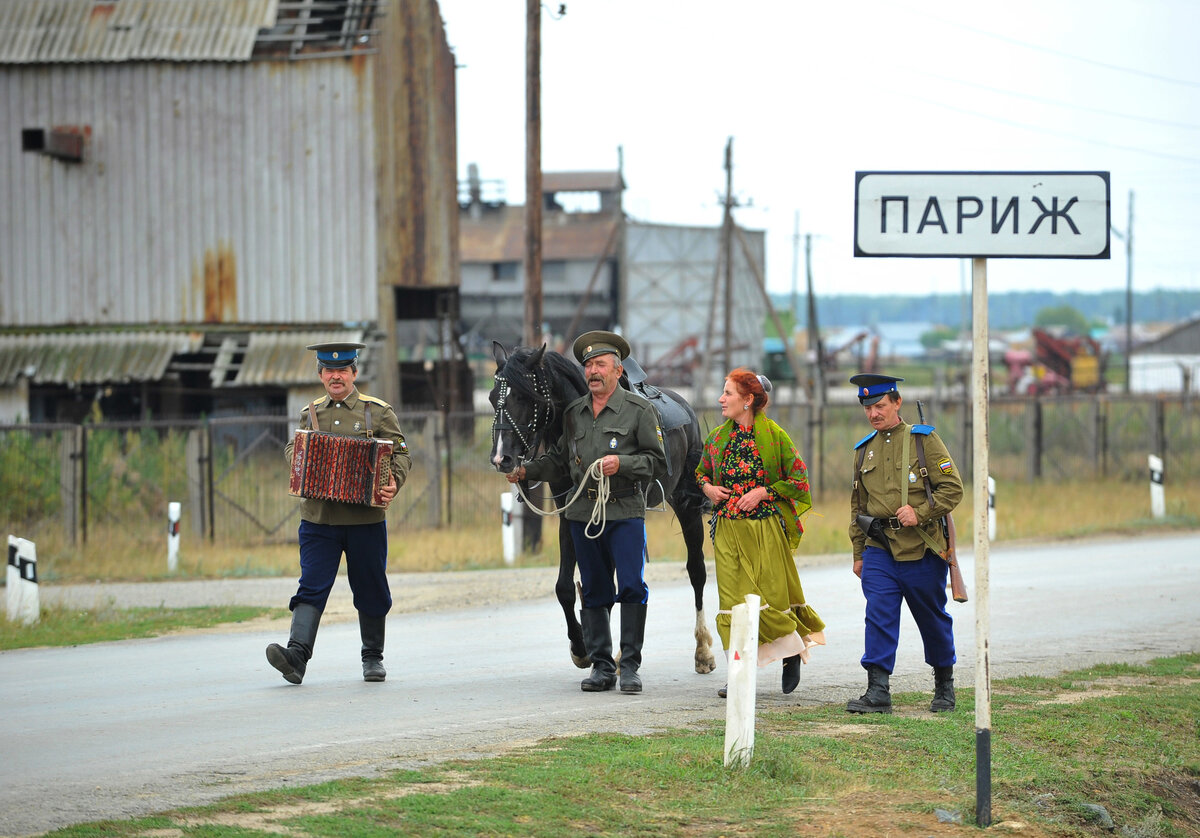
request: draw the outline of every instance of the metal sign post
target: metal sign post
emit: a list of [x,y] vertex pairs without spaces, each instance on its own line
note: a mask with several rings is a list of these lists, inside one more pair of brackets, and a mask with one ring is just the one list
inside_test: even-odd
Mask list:
[[991,734],[989,554],[989,383],[990,377],[986,258],[1109,258],[1110,208],[1109,172],[857,172],[856,176],[855,257],[952,257],[972,259],[973,278],[972,383],[976,646],[975,695],[976,749],[976,823],[981,826],[991,825]]

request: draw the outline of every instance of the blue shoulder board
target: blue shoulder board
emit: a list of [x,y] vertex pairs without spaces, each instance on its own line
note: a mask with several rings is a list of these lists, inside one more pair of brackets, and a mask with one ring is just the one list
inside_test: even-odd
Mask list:
[[855,450],[861,447],[869,441],[878,433],[874,431],[864,437],[854,446]]
[[935,430],[934,426],[926,424],[919,424],[911,426],[911,433],[918,434],[927,435],[931,433]]

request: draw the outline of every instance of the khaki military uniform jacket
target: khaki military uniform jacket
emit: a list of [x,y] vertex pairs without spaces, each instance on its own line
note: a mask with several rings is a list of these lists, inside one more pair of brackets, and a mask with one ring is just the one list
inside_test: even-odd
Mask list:
[[[890,430],[877,432],[855,448],[853,456],[856,463],[860,449],[864,448],[861,471],[855,475],[856,483],[851,496],[849,533],[853,546],[853,559],[860,560],[865,544],[880,547],[885,546],[868,539],[857,523],[856,516],[861,513],[884,519],[893,518],[902,504],[903,485],[908,484],[908,503],[916,513],[919,525],[944,552],[947,543],[939,519],[955,509],[962,500],[963,490],[961,479],[945,445],[935,431],[924,436],[924,449],[933,501],[930,508],[917,457],[917,445],[910,425],[902,422]],[[893,556],[897,561],[912,561],[921,559],[928,546],[915,527],[885,528]],[[902,460],[905,436],[910,437],[908,461]]]
[[[366,437],[366,407],[370,404],[372,436],[379,439],[391,440],[394,444],[391,467],[398,488],[405,483],[412,461],[394,409],[383,400],[362,394],[355,387],[344,401],[335,402],[326,394],[301,410],[300,429],[314,428],[309,416],[310,410],[315,409],[318,430],[331,433]],[[381,508],[335,501],[304,498],[301,502],[301,520],[324,525],[351,525],[377,523],[385,520],[385,510]],[[295,437],[285,445],[285,455],[290,465]]]
[[645,518],[645,493],[652,480],[663,478],[667,471],[667,461],[657,414],[649,401],[618,386],[598,416],[593,417],[591,393],[587,394],[565,407],[563,435],[544,454],[525,465],[527,479],[549,481],[569,477],[574,488],[585,484],[585,492],[562,513],[567,520],[586,522],[591,516],[596,500],[586,490],[596,488],[596,481],[587,479],[586,473],[594,461],[609,454],[617,454],[620,460],[618,472],[609,478],[610,498],[606,508],[606,519]]

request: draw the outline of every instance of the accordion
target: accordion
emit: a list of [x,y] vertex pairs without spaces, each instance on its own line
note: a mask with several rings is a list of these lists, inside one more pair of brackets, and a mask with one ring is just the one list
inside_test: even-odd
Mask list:
[[309,499],[328,500],[378,507],[386,505],[379,492],[390,483],[393,444],[391,440],[342,435],[312,430],[302,429],[295,432],[290,473],[289,494]]

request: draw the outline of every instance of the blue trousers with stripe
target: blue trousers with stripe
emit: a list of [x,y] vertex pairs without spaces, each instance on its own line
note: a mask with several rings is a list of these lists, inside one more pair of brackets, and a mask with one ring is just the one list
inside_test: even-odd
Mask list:
[[864,654],[860,662],[864,668],[873,665],[880,667],[890,674],[894,668],[899,635],[902,602],[907,604],[922,637],[926,664],[935,667],[952,666],[956,661],[952,619],[946,609],[948,598],[946,592],[948,564],[930,549],[920,560],[898,562],[878,547],[865,546],[860,586],[866,599]]
[[[607,520],[601,534],[593,539],[586,536],[587,524],[583,522],[569,521],[580,576],[583,608],[608,607],[616,602],[643,604],[648,602],[648,588],[644,580],[644,572],[647,554],[647,543],[644,518]],[[617,581],[614,587],[614,572]]]

